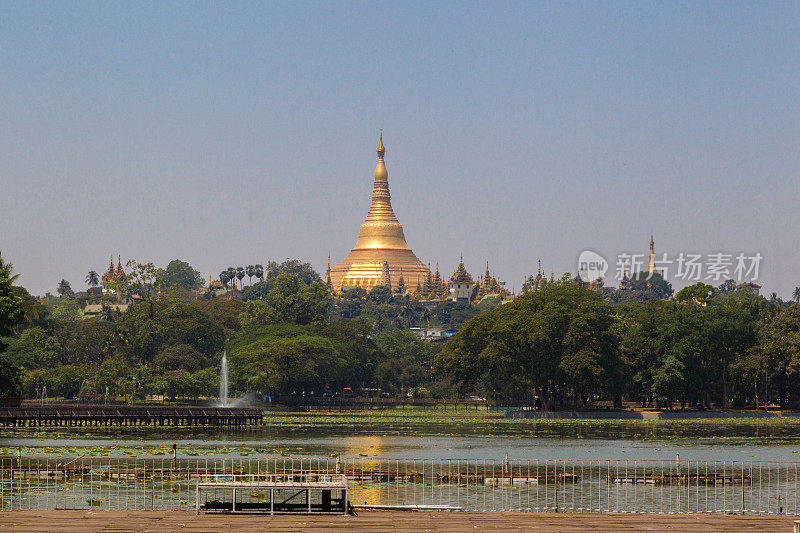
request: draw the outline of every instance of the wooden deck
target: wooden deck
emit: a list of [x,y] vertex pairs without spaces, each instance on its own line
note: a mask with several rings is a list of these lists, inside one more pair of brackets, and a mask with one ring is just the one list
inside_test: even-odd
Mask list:
[[622,533],[636,531],[699,532],[752,532],[791,533],[796,517],[776,516],[574,514],[499,512],[407,512],[361,511],[357,517],[284,515],[276,516],[214,515],[195,516],[193,512],[163,511],[98,511],[15,511],[0,513],[0,531],[33,533],[57,531],[61,533],[94,532],[130,532],[134,531],[164,533],[176,531],[187,533],[222,531],[226,533],[240,533],[256,531],[308,532],[346,531],[350,533],[437,531],[442,532],[487,531],[520,532],[563,532]]
[[262,424],[263,410],[256,408],[229,408],[207,407],[139,405],[84,405],[78,406],[44,405],[42,406],[0,407],[0,426],[91,426],[106,425],[129,426],[194,426],[198,425],[215,426],[240,426]]

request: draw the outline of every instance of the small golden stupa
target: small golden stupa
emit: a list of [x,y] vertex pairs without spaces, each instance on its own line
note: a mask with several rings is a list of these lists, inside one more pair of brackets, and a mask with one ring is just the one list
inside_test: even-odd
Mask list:
[[430,271],[415,255],[406,242],[402,227],[392,209],[388,181],[388,174],[384,161],[385,149],[381,134],[377,150],[378,160],[375,172],[371,206],[364,222],[361,226],[357,242],[347,257],[330,270],[330,278],[333,291],[339,293],[346,288],[361,287],[369,291],[378,284],[389,284],[392,291],[396,291],[402,275],[405,287],[415,287],[423,284]]

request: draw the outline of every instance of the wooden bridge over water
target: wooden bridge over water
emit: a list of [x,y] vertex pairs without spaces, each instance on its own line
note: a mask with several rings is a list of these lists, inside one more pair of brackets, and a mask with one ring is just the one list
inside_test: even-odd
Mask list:
[[0,407],[0,426],[183,426],[249,426],[261,424],[263,419],[263,410],[259,408],[222,407],[166,406],[132,405],[84,405],[76,406],[54,405],[44,406]]

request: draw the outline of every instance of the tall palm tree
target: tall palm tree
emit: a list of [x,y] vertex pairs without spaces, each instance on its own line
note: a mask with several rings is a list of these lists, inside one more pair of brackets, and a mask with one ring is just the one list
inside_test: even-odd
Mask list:
[[255,266],[253,265],[248,265],[245,269],[247,276],[248,276],[250,285],[252,286],[252,278],[255,274]]
[[219,279],[225,289],[229,288],[228,287],[228,280],[229,282],[228,274],[227,270],[222,270],[219,275]]
[[[227,274],[228,281],[229,283],[235,279],[236,275],[236,268],[232,267],[228,267],[227,272],[226,270]],[[235,281],[234,283],[234,289],[235,287]]]
[[87,275],[85,280],[88,286],[93,287],[97,287],[99,283],[100,278],[97,272],[93,270],[90,270]]
[[800,304],[800,285],[799,287],[795,287],[792,293],[792,297],[795,302],[796,303]]
[[264,273],[264,269],[262,265],[261,264],[257,264],[253,267],[255,267],[255,274],[254,274],[259,280],[259,282],[263,280]]
[[10,263],[5,262],[2,258],[2,254],[0,251],[0,270],[5,269],[10,280],[12,284],[19,278],[19,274],[12,275],[13,269],[14,269],[14,265]]
[[245,271],[244,267],[241,267],[241,266],[236,268],[236,272],[235,276],[239,280],[240,290],[242,286],[241,281],[245,275]]

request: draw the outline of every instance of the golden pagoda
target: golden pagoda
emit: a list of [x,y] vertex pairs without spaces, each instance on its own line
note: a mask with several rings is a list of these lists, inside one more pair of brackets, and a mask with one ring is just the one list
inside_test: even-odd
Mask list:
[[430,275],[430,271],[415,255],[406,242],[402,227],[392,209],[388,181],[388,175],[384,160],[385,149],[381,135],[377,149],[378,159],[375,171],[371,205],[365,221],[361,226],[357,242],[347,257],[330,270],[330,278],[334,292],[339,293],[346,288],[361,287],[368,291],[378,284],[389,282],[391,290],[396,291],[402,273],[404,284],[410,287],[421,286]]

